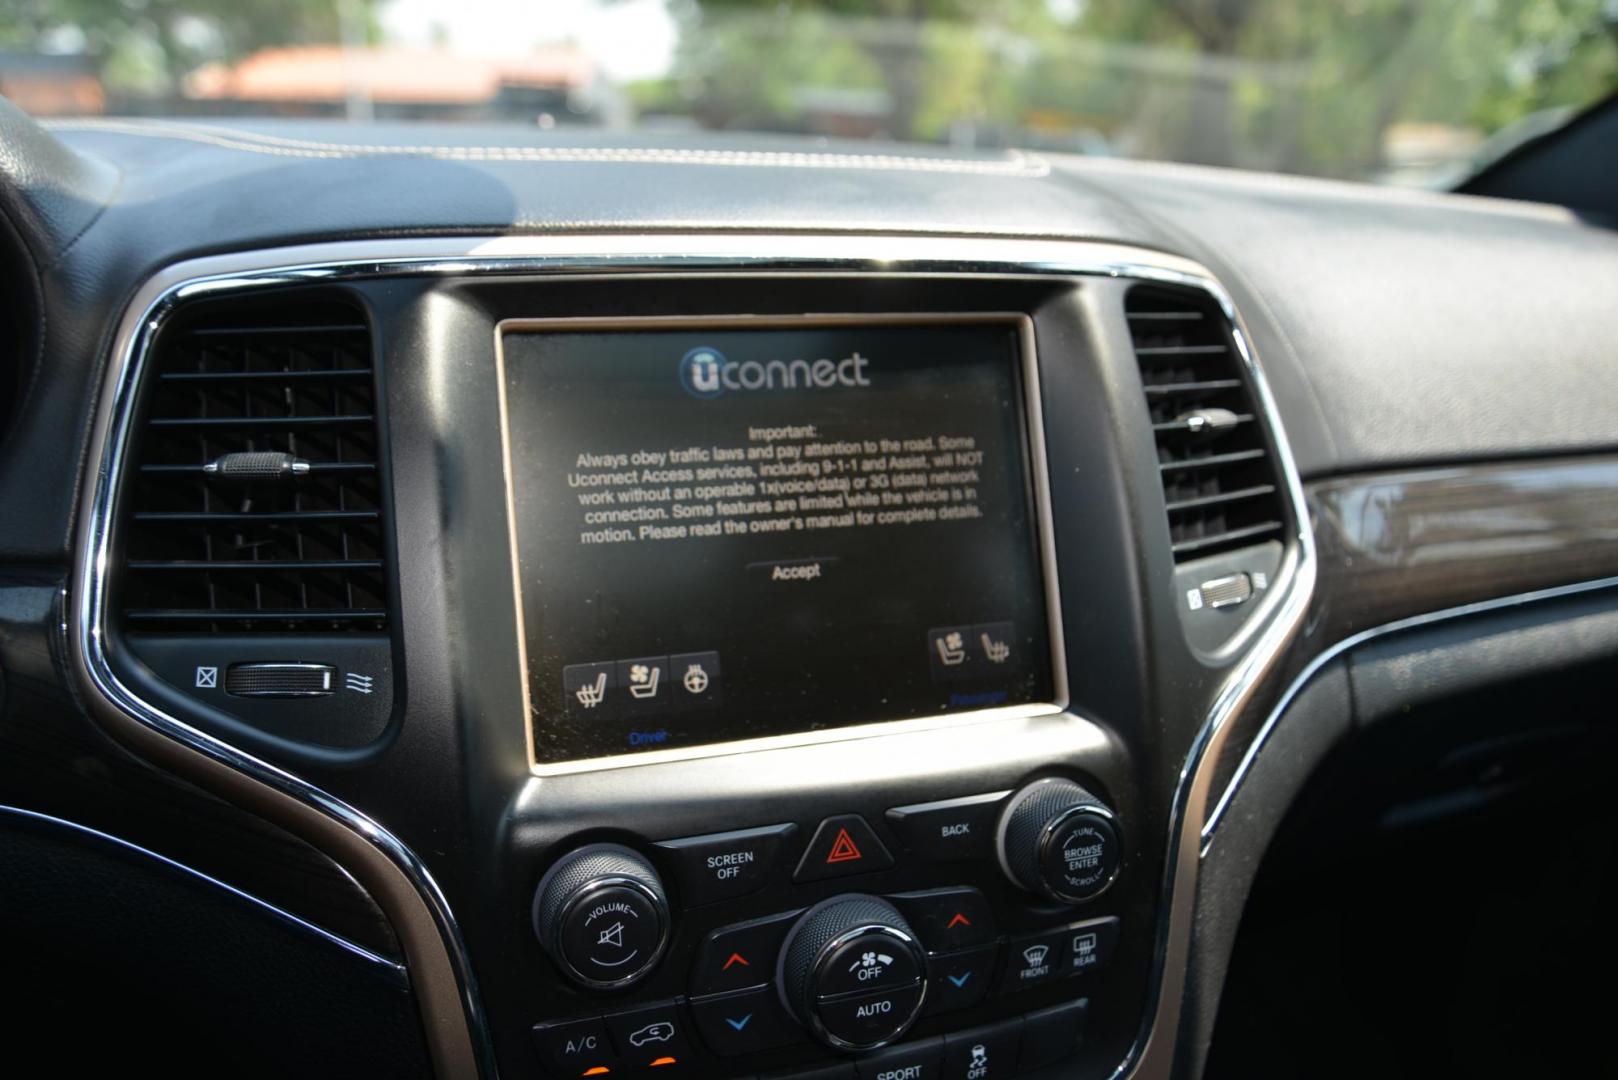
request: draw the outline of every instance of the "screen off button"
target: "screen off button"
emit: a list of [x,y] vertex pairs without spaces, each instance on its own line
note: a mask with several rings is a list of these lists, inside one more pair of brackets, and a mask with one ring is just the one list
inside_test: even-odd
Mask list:
[[782,844],[796,831],[796,825],[789,823],[732,832],[664,841],[657,846],[672,856],[678,868],[686,906],[695,906],[743,896],[759,890],[770,882]]

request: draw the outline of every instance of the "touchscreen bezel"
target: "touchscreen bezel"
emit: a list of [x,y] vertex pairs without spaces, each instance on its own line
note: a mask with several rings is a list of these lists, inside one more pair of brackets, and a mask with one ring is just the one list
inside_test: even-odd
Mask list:
[[[497,385],[509,550],[527,754],[531,773],[540,777],[861,739],[901,732],[917,732],[999,720],[1053,715],[1066,710],[1069,699],[1038,364],[1032,317],[1018,312],[971,313],[815,314],[783,316],[733,315],[509,318],[498,321],[494,329]],[[1015,332],[1019,354],[1027,477],[1032,487],[1034,529],[1047,616],[1052,694],[1050,700],[874,722],[850,726],[556,762],[540,762],[536,755],[536,715],[532,694],[520,559],[504,344],[507,333],[610,333],[663,330],[789,330],[909,326],[996,326]]]

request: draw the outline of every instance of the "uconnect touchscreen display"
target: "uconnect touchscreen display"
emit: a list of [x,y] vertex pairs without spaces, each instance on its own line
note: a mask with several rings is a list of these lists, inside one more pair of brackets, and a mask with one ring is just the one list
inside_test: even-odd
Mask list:
[[630,755],[689,752],[753,740],[796,742],[835,737],[850,727],[1061,703],[1033,422],[1031,336],[1021,316],[913,317],[875,319],[507,321],[499,331],[511,531],[534,763],[541,766]]

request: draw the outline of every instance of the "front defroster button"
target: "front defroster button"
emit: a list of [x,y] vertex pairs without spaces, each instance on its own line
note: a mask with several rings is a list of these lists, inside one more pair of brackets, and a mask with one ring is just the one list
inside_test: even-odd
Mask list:
[[1066,974],[1067,948],[1070,936],[1065,928],[1012,939],[1007,946],[1006,958],[1001,979],[1001,992],[1011,992],[1043,984]]

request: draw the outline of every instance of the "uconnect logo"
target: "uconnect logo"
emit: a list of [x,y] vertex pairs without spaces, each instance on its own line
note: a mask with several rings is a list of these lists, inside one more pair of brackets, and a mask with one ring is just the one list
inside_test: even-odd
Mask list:
[[729,361],[716,349],[704,346],[687,351],[679,364],[680,383],[690,395],[705,399],[717,397],[727,391],[784,390],[806,388],[862,387],[872,385],[865,369],[870,360],[856,352],[838,361],[827,358],[812,360]]

